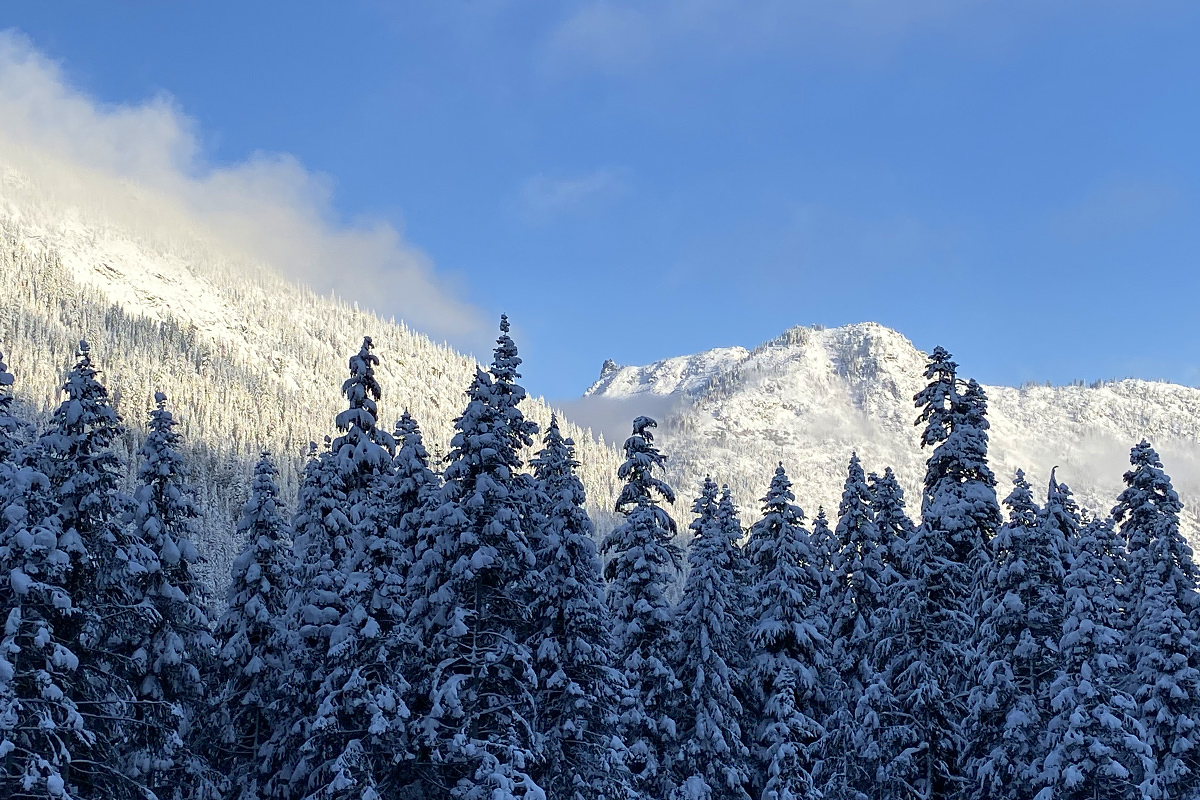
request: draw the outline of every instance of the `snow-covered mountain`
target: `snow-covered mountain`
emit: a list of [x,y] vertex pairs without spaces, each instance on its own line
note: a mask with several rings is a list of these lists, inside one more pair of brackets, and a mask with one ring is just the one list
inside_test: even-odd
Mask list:
[[[868,469],[879,471],[890,464],[909,492],[910,512],[919,512],[919,488],[927,455],[920,447],[912,397],[922,386],[926,356],[901,334],[872,322],[831,329],[797,327],[752,350],[724,348],[632,368],[607,364],[599,381],[586,391],[580,419],[602,419],[608,403],[630,412],[643,405],[661,415],[659,441],[668,456],[669,479],[681,494],[681,512],[706,473],[733,487],[747,518],[752,520],[776,462],[782,461],[794,479],[798,499],[811,517],[819,504],[835,515],[848,458],[855,449]],[[1003,499],[1015,470],[1022,467],[1036,486],[1045,486],[1051,468],[1058,465],[1058,479],[1069,484],[1085,508],[1107,513],[1120,489],[1131,446],[1145,436],[1156,446],[1188,509],[1188,525],[1195,536],[1195,506],[1200,504],[1200,389],[1142,380],[1126,380],[1081,386],[986,387],[991,425],[991,461]],[[959,376],[970,377],[971,365],[963,364]],[[944,345],[953,352],[952,332]]]
[[[142,226],[116,221],[99,206],[76,204],[0,164],[0,349],[16,378],[15,396],[27,408],[41,413],[59,403],[59,388],[80,339],[86,337],[118,409],[132,430],[121,445],[131,455],[157,388],[165,391],[190,447],[189,460],[204,516],[200,538],[210,576],[219,586],[236,546],[229,536],[247,489],[249,470],[263,447],[279,459],[284,497],[290,505],[310,443],[333,433],[334,415],[345,406],[339,390],[364,335],[372,336],[381,362],[376,372],[382,387],[381,424],[389,426],[406,407],[419,419],[432,455],[444,454],[476,365],[474,360],[407,328],[287,281],[266,266],[193,228]],[[617,492],[617,452],[567,422],[563,431],[578,441],[583,479],[596,512],[603,517]],[[552,412],[543,400],[527,401],[524,412],[545,428]],[[131,204],[154,200],[132,197]]]

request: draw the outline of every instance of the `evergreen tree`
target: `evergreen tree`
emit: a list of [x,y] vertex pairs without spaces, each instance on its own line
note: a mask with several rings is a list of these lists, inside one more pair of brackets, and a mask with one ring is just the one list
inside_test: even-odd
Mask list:
[[604,539],[602,551],[613,554],[605,566],[605,576],[609,581],[608,596],[619,663],[630,691],[622,713],[621,726],[630,754],[630,766],[637,788],[645,796],[666,798],[674,790],[670,760],[677,747],[677,722],[673,717],[682,685],[671,666],[671,654],[677,646],[672,607],[668,594],[681,568],[681,552],[673,540],[677,525],[658,501],[675,502],[674,491],[653,473],[662,469],[666,458],[654,447],[652,429],[658,424],[647,416],[634,419],[632,433],[623,446],[627,458],[617,473],[625,482],[615,508],[627,518]]
[[904,558],[904,551],[915,527],[906,512],[904,493],[895,476],[891,467],[887,467],[882,477],[871,474],[868,479],[873,514],[880,537],[881,545],[889,567],[889,585],[899,579],[899,570]]
[[[51,415],[50,424],[29,454],[28,465],[46,476],[57,526],[58,549],[71,558],[64,586],[77,616],[70,641],[77,642],[78,674],[83,677],[77,706],[92,737],[92,757],[74,761],[70,782],[84,798],[127,798],[145,792],[149,773],[174,764],[179,739],[174,718],[164,725],[161,704],[139,699],[136,694],[141,676],[134,656],[140,645],[144,629],[154,621],[143,616],[142,595],[135,581],[148,570],[143,546],[131,538],[124,523],[133,501],[118,488],[123,465],[111,446],[124,429],[92,362],[89,343],[80,341],[77,361],[63,385],[64,399]],[[153,762],[136,754],[155,754]]]
[[278,719],[288,716],[277,700],[285,693],[284,676],[290,655],[287,649],[287,598],[294,589],[295,579],[290,532],[282,512],[276,480],[278,472],[266,451],[256,465],[253,482],[234,535],[245,541],[241,553],[233,563],[226,607],[217,626],[216,637],[223,681],[217,699],[217,713],[220,735],[214,746],[221,755],[215,760],[233,782],[228,800],[259,800],[271,765],[276,761],[270,746]]
[[600,566],[591,518],[586,513],[584,487],[575,473],[578,466],[572,440],[563,438],[554,416],[543,439],[544,447],[531,464],[544,503],[536,558],[534,631],[529,644],[535,658],[537,673],[536,707],[542,754],[532,775],[548,797],[564,800],[624,800],[631,790],[624,749],[619,746],[619,714],[625,688],[622,673],[616,668]]
[[[821,771],[817,778],[826,797],[870,798],[877,782],[877,760],[870,740],[875,736],[876,717],[873,713],[865,719],[858,717],[858,701],[877,680],[874,657],[881,629],[887,622],[887,605],[884,592],[888,582],[885,554],[872,508],[872,498],[866,477],[856,454],[852,454],[839,511],[836,540],[841,545],[833,560],[828,608],[830,623],[830,666],[828,683],[832,709],[824,725],[826,733],[820,748]],[[860,720],[873,730],[859,730]]]
[[520,360],[508,332],[508,321],[503,316],[491,374],[477,370],[465,412],[457,419],[444,484],[425,523],[430,543],[410,572],[409,583],[414,602],[409,612],[429,664],[419,689],[430,701],[417,728],[436,772],[430,778],[462,800],[537,797],[542,793],[530,774],[535,767],[534,696],[537,681],[533,655],[525,639],[532,628],[528,607],[527,572],[537,564],[528,536],[529,486],[516,472],[522,466],[517,452],[530,444],[537,426],[525,420],[518,406],[526,393],[515,381]]
[[1116,565],[1124,555],[1110,520],[1089,522],[1071,542],[1070,566],[1064,580],[1067,604],[1059,647],[1062,669],[1049,689],[1054,716],[1047,723],[1048,745],[1042,775],[1043,788],[1036,800],[1129,800],[1139,796],[1137,776],[1154,772],[1152,748],[1146,743],[1133,698],[1123,689],[1125,637],[1117,623],[1120,613],[1115,596]]
[[398,542],[402,550],[401,578],[407,586],[408,573],[412,564],[419,556],[421,522],[427,499],[440,488],[440,477],[429,467],[429,455],[425,447],[421,430],[412,415],[406,410],[396,423],[393,438],[396,444],[396,453],[393,463],[393,474],[387,494],[386,505],[389,514],[390,536]]
[[7,462],[12,458],[19,444],[19,434],[22,426],[13,413],[12,405],[13,399],[11,388],[14,384],[14,379],[3,360],[3,353],[0,351],[0,464]]
[[932,353],[925,374],[929,384],[913,398],[921,411],[916,424],[926,424],[921,439],[922,447],[933,447],[927,465],[922,506],[922,520],[909,539],[901,569],[905,579],[893,585],[893,623],[886,649],[891,657],[886,671],[899,708],[912,720],[906,735],[910,738],[893,767],[896,779],[903,777],[920,797],[940,797],[959,792],[963,785],[965,695],[972,679],[970,645],[980,590],[973,579],[987,561],[986,545],[1001,521],[993,476],[987,464],[986,398],[976,382],[968,381],[962,391],[950,353],[939,347]]
[[681,786],[677,791],[679,797],[750,800],[746,790],[750,778],[746,767],[749,753],[742,740],[743,709],[738,699],[736,670],[741,666],[739,611],[735,610],[739,598],[738,557],[727,523],[723,525],[717,484],[706,476],[692,509],[698,516],[689,527],[694,535],[688,550],[689,570],[676,616],[680,639],[674,669],[683,684],[682,701],[676,714],[680,745],[675,771]]
[[191,795],[191,786],[212,780],[193,747],[207,702],[205,677],[211,673],[215,643],[210,632],[210,618],[203,590],[191,567],[200,560],[194,544],[194,520],[200,515],[182,475],[183,465],[178,450],[183,438],[174,430],[176,423],[166,407],[166,395],[157,391],[146,438],[140,450],[139,485],[134,496],[132,540],[145,571],[135,577],[143,620],[147,621],[131,660],[135,674],[139,679],[138,692],[165,731],[176,728],[184,745],[172,763],[164,761],[152,741],[144,752],[134,751],[136,759],[152,765],[150,785],[160,797]]
[[1157,768],[1143,779],[1141,790],[1148,798],[1190,798],[1200,793],[1200,636],[1188,616],[1196,607],[1196,570],[1189,545],[1180,533],[1178,516],[1182,507],[1155,451],[1144,440],[1131,450],[1132,469],[1124,474],[1126,487],[1112,513],[1128,543],[1130,654],[1135,698]]
[[306,486],[299,501],[295,529],[305,552],[298,608],[308,667],[308,688],[314,695],[295,731],[304,737],[294,749],[302,758],[288,777],[304,797],[376,799],[408,783],[408,709],[403,700],[408,688],[400,656],[408,641],[403,585],[400,578],[403,556],[399,542],[390,536],[383,499],[390,484],[394,443],[390,435],[376,426],[380,388],[373,371],[378,359],[368,336],[357,354],[349,360],[350,375],[341,387],[349,407],[335,418],[340,433],[311,471],[312,485]]
[[67,588],[73,561],[56,516],[48,479],[34,467],[0,463],[0,575],[0,611],[4,616],[4,627],[0,634],[0,796],[14,798],[77,798],[97,755],[105,752],[81,709],[95,700],[79,667],[78,638],[80,615]]
[[833,572],[835,560],[841,549],[841,545],[829,525],[828,518],[823,506],[819,506],[817,514],[813,521],[811,539],[815,565],[822,582],[822,597],[827,609],[834,591],[834,581]]
[[985,577],[987,590],[981,610],[982,617],[976,642],[982,665],[977,684],[971,689],[969,727],[973,750],[976,754],[974,796],[981,798],[1027,798],[1037,792],[1042,768],[1044,730],[1051,713],[1049,688],[1058,671],[1058,641],[1062,631],[1062,586],[1068,534],[1078,530],[1078,512],[1067,488],[1051,479],[1045,511],[1037,509],[1023,471],[1017,470],[1013,491],[1004,502],[1010,510],[1009,520],[990,542],[991,563]]
[[804,513],[794,502],[790,481],[780,463],[763,502],[763,518],[752,526],[746,549],[754,577],[752,604],[757,615],[750,637],[753,655],[751,668],[759,707],[764,710],[756,736],[761,772],[759,783],[763,800],[777,800],[784,797],[815,798],[821,796],[812,783],[813,762],[811,748],[824,732],[816,720],[821,715],[820,678],[826,666],[827,641],[817,603],[821,584],[809,532],[803,528]]

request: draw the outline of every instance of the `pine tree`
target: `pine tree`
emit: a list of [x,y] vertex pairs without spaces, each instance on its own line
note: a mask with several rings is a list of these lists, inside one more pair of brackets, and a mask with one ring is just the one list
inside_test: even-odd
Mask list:
[[752,604],[757,615],[750,637],[753,655],[751,668],[762,719],[755,738],[759,746],[761,797],[765,800],[820,797],[812,782],[813,763],[811,749],[824,732],[817,720],[821,714],[820,678],[826,666],[827,641],[817,602],[821,584],[809,532],[803,528],[804,513],[794,502],[790,481],[781,463],[763,500],[763,518],[752,526],[746,550],[754,575]]
[[904,551],[915,527],[906,512],[904,493],[895,476],[891,467],[887,467],[882,478],[872,473],[868,479],[873,513],[887,563],[890,569],[889,585],[899,579],[899,568],[904,559]]
[[1128,543],[1130,653],[1135,697],[1156,765],[1154,772],[1145,776],[1140,790],[1150,799],[1190,797],[1200,793],[1200,635],[1189,618],[1196,606],[1196,570],[1189,545],[1180,533],[1178,516],[1182,507],[1155,451],[1144,440],[1131,450],[1132,469],[1124,474],[1126,487],[1112,513]]
[[419,558],[421,519],[428,498],[440,488],[440,478],[430,467],[429,458],[418,423],[406,409],[396,423],[393,435],[396,446],[396,453],[393,463],[393,472],[385,504],[389,516],[390,536],[398,542],[403,552],[400,577],[407,587],[408,572],[415,560]]
[[0,611],[4,616],[4,627],[0,634],[0,796],[15,798],[80,798],[76,764],[85,772],[103,750],[80,707],[92,701],[85,676],[79,670],[78,639],[80,615],[67,588],[73,555],[67,551],[46,476],[31,466],[0,463],[0,575]]
[[[877,680],[874,656],[881,629],[887,622],[887,605],[884,592],[889,582],[884,551],[872,508],[872,498],[866,477],[856,454],[852,454],[839,511],[839,519],[835,536],[841,547],[833,558],[828,607],[830,623],[830,668],[827,681],[832,708],[824,726],[826,733],[819,749],[822,768],[817,778],[823,792],[829,797],[870,798],[877,783],[877,762],[871,742],[877,722],[874,713],[863,720],[858,715],[858,701]],[[869,730],[859,730],[859,722],[866,722]]]
[[536,659],[538,731],[543,752],[532,775],[548,797],[566,800],[625,800],[631,790],[624,748],[619,746],[619,715],[625,687],[622,673],[616,667],[593,524],[586,511],[584,488],[574,471],[578,468],[572,440],[563,438],[553,415],[540,452],[531,464],[543,504],[536,558],[535,594],[531,603],[536,615],[529,645]]
[[14,379],[3,359],[3,353],[0,351],[0,465],[8,462],[13,456],[19,446],[19,436],[22,426],[13,413],[13,399],[11,388],[14,384]]
[[[154,622],[143,617],[142,596],[135,581],[148,570],[143,551],[124,524],[133,501],[118,488],[123,465],[111,445],[124,429],[93,364],[89,345],[80,341],[77,361],[63,385],[64,399],[51,415],[49,426],[29,452],[28,465],[47,476],[57,527],[58,549],[70,556],[65,588],[77,617],[70,641],[78,643],[79,675],[84,676],[77,706],[92,737],[91,758],[75,760],[69,782],[81,796],[91,798],[127,798],[145,792],[149,773],[170,762],[176,753],[178,739],[174,719],[165,725],[157,703],[138,699],[136,682],[141,677],[134,658],[146,625]],[[130,756],[132,752],[147,753],[154,750],[155,761]]]
[[1011,516],[990,543],[991,563],[984,579],[988,588],[983,602],[976,646],[981,660],[980,676],[970,695],[969,731],[976,758],[974,796],[981,798],[1025,798],[1037,793],[1042,767],[1044,730],[1051,713],[1049,687],[1058,673],[1058,641],[1062,631],[1062,585],[1068,535],[1079,529],[1078,512],[1068,490],[1051,478],[1045,511],[1038,510],[1023,472],[1017,470],[1013,491],[1005,501]]
[[658,424],[647,416],[634,419],[632,433],[623,446],[627,458],[617,473],[625,482],[615,508],[627,518],[605,538],[602,551],[613,554],[605,566],[605,577],[609,580],[608,597],[619,664],[631,692],[622,712],[621,726],[630,754],[630,765],[638,790],[646,796],[667,798],[673,790],[671,755],[677,748],[677,721],[672,717],[682,685],[671,666],[671,655],[677,645],[669,592],[681,567],[681,552],[673,540],[677,525],[658,501],[675,502],[674,491],[653,473],[662,469],[666,458],[654,447],[652,429]]
[[520,449],[530,445],[537,426],[525,420],[518,406],[526,392],[515,382],[520,362],[504,316],[490,375],[479,369],[468,391],[468,405],[456,422],[444,484],[425,523],[430,544],[410,571],[411,618],[430,665],[418,689],[431,703],[417,726],[435,773],[430,778],[462,800],[538,797],[542,792],[529,773],[535,768],[534,695],[537,681],[533,655],[525,639],[533,627],[527,604],[527,572],[537,564],[528,536],[529,484],[518,475]]
[[284,677],[290,655],[287,649],[287,600],[295,585],[290,532],[282,512],[276,480],[278,473],[268,453],[264,452],[256,466],[250,491],[234,535],[245,543],[232,568],[226,608],[219,621],[216,636],[222,679],[216,703],[220,735],[213,746],[221,755],[215,761],[233,781],[229,800],[256,800],[261,797],[275,753],[270,748],[277,720],[287,715],[277,702],[285,692]]
[[986,400],[981,388],[971,379],[960,393],[955,364],[940,346],[932,352],[925,374],[930,384],[913,398],[921,412],[916,424],[926,424],[921,439],[923,447],[933,447],[927,465],[922,506],[922,521],[909,538],[901,570],[905,579],[893,585],[893,624],[887,647],[891,660],[886,671],[899,708],[912,720],[906,735],[911,738],[893,765],[897,779],[903,775],[919,797],[935,798],[956,792],[963,782],[965,738],[961,725],[966,713],[964,697],[972,679],[969,644],[973,636],[979,589],[973,579],[987,561],[986,545],[1001,521],[995,494],[995,480],[987,464]]
[[313,699],[296,731],[304,737],[297,749],[302,759],[290,775],[290,783],[306,797],[375,799],[409,783],[407,769],[409,711],[403,700],[409,686],[400,666],[408,638],[401,567],[404,555],[399,542],[390,536],[384,497],[390,484],[394,443],[390,435],[376,426],[380,388],[373,371],[378,361],[370,337],[365,337],[360,352],[349,360],[350,375],[341,387],[349,407],[335,418],[340,433],[312,470],[313,483],[300,498],[295,530],[305,552],[298,606]]
[[191,568],[200,559],[194,544],[194,520],[200,515],[182,475],[181,439],[163,393],[157,392],[142,453],[132,518],[134,546],[140,551],[145,572],[135,576],[143,619],[147,621],[132,657],[140,697],[150,702],[161,727],[168,731],[176,727],[184,745],[172,761],[161,758],[153,743],[135,758],[151,764],[151,787],[162,797],[189,795],[192,784],[210,781],[207,769],[192,748],[204,717],[206,684],[204,678],[212,671],[211,655],[216,645],[210,633],[210,618],[203,589]]
[[823,603],[828,604],[831,600],[831,595],[834,589],[833,584],[833,572],[835,559],[841,548],[833,530],[830,528],[827,515],[823,506],[819,506],[818,511],[813,521],[811,540],[815,560],[814,564],[821,578]]
[[1125,637],[1119,626],[1120,611],[1115,596],[1116,563],[1124,556],[1110,519],[1088,523],[1071,542],[1070,566],[1064,579],[1067,605],[1059,647],[1062,668],[1049,690],[1054,715],[1047,723],[1048,744],[1041,780],[1045,785],[1036,800],[1129,800],[1139,796],[1137,776],[1154,772],[1153,755],[1138,718],[1135,700],[1123,689]]
[[706,476],[692,509],[698,516],[689,527],[694,535],[688,550],[689,569],[683,595],[675,614],[680,640],[673,668],[683,684],[682,701],[676,714],[680,744],[674,772],[680,783],[678,797],[747,800],[749,753],[742,740],[743,709],[737,697],[737,669],[741,666],[740,627],[736,603],[739,599],[738,556],[727,526],[722,524],[717,484]]

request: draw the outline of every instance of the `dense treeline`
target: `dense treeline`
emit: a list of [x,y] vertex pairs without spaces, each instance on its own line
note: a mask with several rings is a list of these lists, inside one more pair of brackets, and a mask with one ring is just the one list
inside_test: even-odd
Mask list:
[[197,507],[182,468],[182,439],[163,393],[157,393],[134,468],[113,448],[124,430],[84,341],[52,417],[37,432],[12,407],[13,375],[0,366],[0,796],[18,798],[376,799],[446,797],[467,800],[777,800],[1192,799],[1200,797],[1200,576],[1178,522],[1182,506],[1152,446],[1140,442],[1111,515],[1088,514],[1053,473],[1043,500],[1018,471],[1002,504],[987,459],[986,397],[940,348],[932,353],[916,403],[929,465],[915,522],[891,469],[870,474],[852,453],[836,521],[820,511],[810,524],[779,463],[754,524],[744,529],[732,493],[709,477],[698,487],[684,553],[650,417],[637,417],[619,470],[621,523],[597,544],[572,442],[552,418],[544,430],[524,416],[518,353],[504,318],[491,367],[477,369],[443,459],[430,459],[417,419],[406,411],[393,427],[381,425],[372,339],[350,360],[335,435],[312,447],[291,518],[283,511],[276,465],[262,454],[233,537],[242,547],[219,615],[195,571]]

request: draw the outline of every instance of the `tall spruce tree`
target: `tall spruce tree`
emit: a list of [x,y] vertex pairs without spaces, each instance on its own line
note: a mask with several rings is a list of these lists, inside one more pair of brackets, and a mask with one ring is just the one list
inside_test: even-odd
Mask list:
[[234,535],[244,541],[243,549],[233,563],[225,610],[216,626],[217,651],[221,668],[221,682],[216,700],[217,737],[211,748],[219,754],[212,760],[230,777],[229,800],[257,800],[263,796],[275,755],[271,747],[278,720],[288,715],[278,702],[285,693],[285,675],[289,660],[287,621],[287,600],[295,585],[295,564],[292,558],[290,530],[284,518],[276,481],[278,473],[268,453],[264,451],[256,466],[249,494]]
[[[872,507],[872,496],[858,456],[852,453],[840,506],[836,537],[841,546],[833,558],[828,607],[830,623],[830,666],[827,683],[831,706],[820,748],[821,771],[816,777],[824,793],[829,797],[870,798],[876,789],[878,761],[872,743],[877,723],[876,714],[858,715],[858,701],[877,680],[874,656],[881,630],[888,621],[885,590],[888,583],[886,561]],[[869,730],[860,730],[860,723],[865,723]]]
[[[164,759],[153,743],[136,757],[151,765],[151,787],[161,798],[191,796],[194,786],[211,784],[213,777],[195,748],[206,714],[206,677],[212,673],[215,643],[210,631],[211,622],[204,590],[192,569],[200,558],[194,544],[194,520],[200,515],[183,476],[183,465],[179,450],[182,440],[162,392],[156,392],[146,437],[140,451],[139,484],[134,495],[132,538],[146,572],[135,576],[143,619],[147,622],[132,658],[140,697],[152,704],[164,729],[176,725],[183,745],[174,759]],[[215,796],[216,790],[210,785],[205,793]]]
[[871,494],[872,510],[890,571],[888,581],[889,585],[899,579],[899,571],[907,543],[912,534],[914,526],[906,511],[904,492],[895,477],[892,467],[887,467],[882,478],[872,473],[867,480]]
[[1058,642],[1062,629],[1062,585],[1068,533],[1078,529],[1078,512],[1068,490],[1051,478],[1046,508],[1039,512],[1023,472],[1017,471],[1012,492],[1004,502],[1010,511],[1009,520],[990,542],[991,563],[984,577],[986,586],[976,644],[982,666],[975,686],[971,689],[968,728],[974,759],[975,784],[971,795],[980,798],[1027,798],[1037,793],[1041,779],[1045,727],[1051,714],[1049,688],[1058,671]]
[[763,500],[763,518],[751,527],[746,552],[754,575],[752,604],[757,615],[750,635],[755,693],[763,715],[754,736],[758,746],[760,769],[756,785],[763,800],[781,800],[785,798],[817,798],[821,795],[813,785],[813,746],[825,732],[817,720],[822,716],[821,678],[827,666],[827,639],[818,603],[821,582],[809,532],[803,527],[804,513],[795,503],[790,481],[781,463]]
[[390,536],[398,542],[402,550],[401,577],[407,587],[408,574],[412,564],[419,557],[421,522],[428,498],[440,488],[440,478],[430,467],[429,456],[418,423],[406,409],[395,425],[393,436],[396,446],[396,453],[393,463],[393,475],[387,491],[386,508],[389,515]]
[[1153,751],[1146,741],[1134,699],[1126,692],[1125,637],[1119,623],[1120,610],[1115,595],[1117,565],[1123,557],[1123,549],[1110,520],[1097,520],[1086,524],[1072,540],[1068,571],[1064,579],[1066,607],[1059,647],[1061,669],[1049,690],[1053,715],[1047,722],[1047,751],[1040,780],[1044,785],[1036,800],[1130,800],[1141,797],[1138,787],[1139,777],[1154,772]]
[[[300,633],[307,636],[308,688],[314,696],[297,731],[305,738],[294,742],[301,760],[289,779],[303,797],[377,799],[408,785],[408,709],[403,700],[409,688],[399,656],[408,642],[403,584],[400,578],[401,547],[390,534],[383,499],[390,484],[394,443],[390,435],[376,426],[381,390],[373,371],[378,362],[370,337],[365,338],[359,352],[349,360],[349,376],[341,388],[349,406],[335,418],[340,432],[313,471],[314,485],[307,488],[299,504],[296,533],[304,537],[305,569],[301,571]],[[329,548],[328,555],[312,551],[313,547]]]
[[503,317],[490,375],[480,369],[468,390],[468,405],[456,422],[444,483],[424,524],[429,544],[411,570],[408,584],[414,600],[409,614],[429,664],[417,691],[430,699],[417,727],[431,768],[428,780],[449,788],[452,797],[468,800],[538,797],[542,792],[531,775],[535,767],[535,691],[537,683],[534,656],[525,638],[533,627],[528,606],[527,572],[537,564],[529,537],[529,484],[518,475],[520,449],[530,445],[537,426],[525,419],[518,406],[526,392],[515,382],[520,361],[509,333],[508,319]]
[[616,666],[593,523],[584,507],[587,498],[578,475],[573,440],[563,437],[553,415],[541,450],[531,464],[543,503],[537,545],[533,605],[535,616],[529,645],[534,655],[538,680],[536,692],[537,724],[542,753],[532,775],[548,797],[564,800],[626,800],[631,789],[624,748],[619,745],[619,717],[625,689],[624,677]]
[[748,800],[749,773],[746,765],[750,755],[742,740],[744,712],[738,697],[737,670],[741,667],[740,622],[736,604],[739,599],[738,555],[727,524],[723,524],[717,484],[707,476],[692,507],[697,517],[689,526],[693,536],[688,549],[689,568],[682,598],[675,614],[681,641],[673,665],[683,686],[677,718],[680,745],[675,767],[679,797]]
[[964,739],[965,696],[972,679],[970,649],[979,590],[973,578],[986,562],[986,544],[1001,521],[993,476],[987,464],[986,400],[982,390],[972,379],[962,389],[949,353],[938,346],[931,355],[924,375],[930,383],[913,398],[920,413],[916,424],[925,426],[921,439],[922,447],[932,447],[924,483],[921,524],[914,530],[905,549],[904,579],[893,585],[893,623],[886,649],[891,656],[886,671],[899,708],[911,721],[906,735],[910,738],[893,765],[895,778],[905,780],[919,797],[944,797],[961,792],[965,784]]
[[667,798],[674,789],[671,759],[677,748],[678,724],[673,717],[682,685],[671,666],[677,638],[669,593],[681,568],[681,552],[673,540],[677,525],[659,502],[674,503],[675,493],[654,471],[662,469],[666,459],[653,444],[654,419],[642,416],[633,420],[633,432],[624,445],[626,459],[617,473],[625,482],[615,507],[626,519],[606,537],[601,550],[612,555],[604,568],[617,655],[630,692],[622,711],[621,726],[630,755],[630,767],[637,789],[645,796]]
[[144,551],[125,524],[133,501],[119,488],[124,466],[111,445],[124,429],[93,364],[89,344],[81,340],[76,361],[63,386],[64,397],[30,454],[30,464],[47,477],[57,523],[58,549],[70,556],[65,588],[77,615],[72,641],[77,641],[78,671],[84,681],[78,708],[92,737],[92,757],[75,760],[69,781],[83,798],[126,798],[147,792],[148,777],[160,767],[173,765],[179,743],[175,717],[164,716],[162,704],[138,698],[136,682],[142,678],[135,659],[145,627],[155,621],[146,617],[137,581],[148,569]]
[[1126,487],[1112,513],[1128,543],[1128,594],[1129,662],[1133,671],[1133,691],[1157,768],[1145,776],[1140,789],[1148,798],[1190,798],[1200,794],[1200,632],[1194,628],[1197,571],[1190,548],[1180,531],[1178,517],[1182,506],[1155,450],[1144,440],[1131,451],[1132,469],[1124,474]]
[[[15,798],[78,798],[98,755],[103,758],[106,752],[83,711],[97,700],[79,666],[79,614],[69,590],[72,556],[63,537],[48,479],[34,467],[0,462],[0,575],[0,611],[5,623],[0,635],[0,796]],[[114,796],[110,787],[98,796]]]

